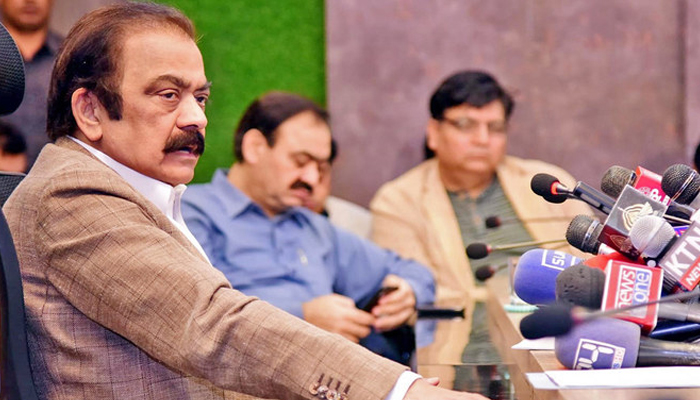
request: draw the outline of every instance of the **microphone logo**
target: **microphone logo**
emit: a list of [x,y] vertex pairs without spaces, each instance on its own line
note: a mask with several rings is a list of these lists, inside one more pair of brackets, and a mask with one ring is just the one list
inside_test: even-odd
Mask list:
[[582,338],[579,342],[576,352],[575,361],[572,369],[578,370],[601,369],[621,369],[626,349],[625,348],[613,345],[608,343]]
[[635,222],[642,216],[654,214],[654,210],[651,205],[647,202],[643,203],[633,204],[627,207],[622,210],[622,216],[623,224],[627,231],[630,231]]
[[613,247],[618,249],[621,252],[625,254],[630,254],[634,251],[637,251],[631,243],[627,236],[611,233],[608,237],[609,242]]
[[672,278],[686,290],[691,291],[697,286],[700,279],[700,224],[693,222],[683,235],[674,244],[665,256],[660,260],[659,264],[667,273]]
[[[637,268],[627,264],[620,264],[620,279],[615,300],[614,308],[620,308],[626,306],[648,302],[651,292],[652,272],[648,270]],[[647,310],[643,308],[638,308],[629,311],[629,314],[634,317],[643,318]]]
[[579,261],[574,257],[572,257],[566,253],[560,251],[552,250],[543,250],[542,253],[541,265],[544,267],[553,269],[561,271],[568,267],[577,263]]

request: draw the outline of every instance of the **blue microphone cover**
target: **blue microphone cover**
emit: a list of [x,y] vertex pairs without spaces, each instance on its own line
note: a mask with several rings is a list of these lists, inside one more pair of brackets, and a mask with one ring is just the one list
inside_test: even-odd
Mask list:
[[535,305],[553,303],[556,299],[556,278],[561,271],[575,264],[582,262],[582,260],[564,252],[554,250],[542,249],[533,249],[526,252],[521,256],[515,269],[513,280],[513,288],[518,297],[527,303]]
[[560,363],[569,369],[614,369],[636,367],[639,349],[641,331],[638,325],[630,322],[613,318],[598,318],[580,323],[573,328],[568,334],[555,337],[555,354]]

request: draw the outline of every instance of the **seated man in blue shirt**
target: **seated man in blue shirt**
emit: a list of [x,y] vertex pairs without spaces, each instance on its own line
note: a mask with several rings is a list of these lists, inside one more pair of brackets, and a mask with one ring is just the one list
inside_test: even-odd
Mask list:
[[[364,239],[334,226],[326,218],[301,206],[308,200],[324,174],[328,173],[331,150],[331,136],[327,112],[308,99],[292,94],[273,92],[254,101],[245,112],[235,132],[235,155],[238,161],[227,171],[222,169],[215,172],[212,183],[190,186],[183,198],[182,211],[186,224],[202,246],[213,265],[222,271],[238,291],[256,296],[319,327],[342,335],[396,361],[407,363],[409,354],[390,344],[387,333],[405,325],[414,314],[416,305],[432,303],[434,296],[434,279],[424,266],[383,249]],[[382,287],[393,286],[399,289],[385,295],[369,313],[358,308]]]

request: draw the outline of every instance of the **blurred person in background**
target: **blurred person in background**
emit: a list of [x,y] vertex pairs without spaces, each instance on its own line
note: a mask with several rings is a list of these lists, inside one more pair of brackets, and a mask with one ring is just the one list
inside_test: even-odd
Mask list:
[[30,168],[43,146],[49,141],[46,132],[46,116],[47,100],[51,71],[62,39],[60,35],[49,29],[49,19],[54,0],[0,0],[1,21],[15,41],[24,60],[26,78],[24,98],[19,108],[12,115],[0,117],[0,119],[21,128],[26,141],[28,164]]

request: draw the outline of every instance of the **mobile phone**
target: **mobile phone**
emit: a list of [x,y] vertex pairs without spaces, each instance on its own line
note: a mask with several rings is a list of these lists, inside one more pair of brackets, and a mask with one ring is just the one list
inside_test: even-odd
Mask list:
[[361,309],[364,311],[369,312],[377,305],[379,300],[381,297],[398,289],[398,287],[394,286],[387,287],[383,287],[379,289]]

